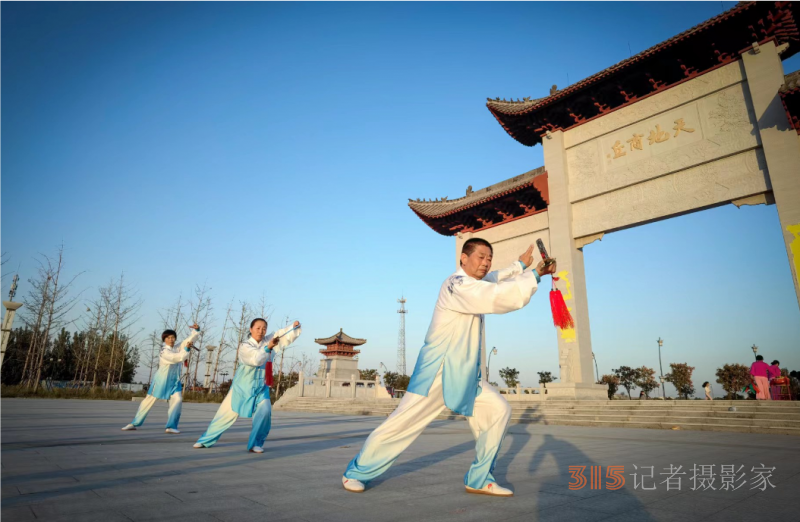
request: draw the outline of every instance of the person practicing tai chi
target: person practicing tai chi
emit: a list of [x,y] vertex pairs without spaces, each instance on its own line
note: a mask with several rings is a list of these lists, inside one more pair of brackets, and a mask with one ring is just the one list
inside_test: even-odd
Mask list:
[[510,267],[490,273],[493,251],[491,244],[483,239],[473,238],[464,243],[460,257],[460,268],[442,284],[430,326],[405,395],[393,413],[369,436],[360,452],[349,464],[342,478],[343,487],[350,492],[363,492],[367,482],[384,473],[446,406],[457,413],[468,417],[469,426],[476,440],[476,457],[464,479],[467,493],[512,497],[513,492],[496,484],[492,471],[512,412],[508,403],[487,381],[484,314],[502,314],[521,309],[528,304],[542,275],[555,273],[556,266],[553,260],[540,262],[534,270],[526,270],[533,262],[533,245]]
[[234,375],[230,391],[223,401],[207,430],[194,445],[195,449],[213,446],[221,436],[239,417],[252,418],[252,428],[247,447],[248,451],[256,453],[264,453],[263,446],[271,427],[271,411],[270,390],[266,382],[266,369],[276,353],[286,349],[301,333],[300,323],[296,321],[291,325],[267,336],[267,320],[260,318],[252,320],[250,327],[251,337],[240,345],[238,351],[239,365]]
[[172,329],[165,330],[162,334],[162,341],[165,343],[161,350],[158,370],[146,397],[142,402],[133,421],[121,429],[125,431],[133,431],[143,424],[150,410],[157,400],[169,400],[168,419],[166,426],[166,434],[179,434],[178,425],[181,416],[182,400],[182,393],[181,372],[182,364],[189,356],[192,344],[200,335],[199,325],[195,324],[190,327],[192,333],[175,348],[177,333]]

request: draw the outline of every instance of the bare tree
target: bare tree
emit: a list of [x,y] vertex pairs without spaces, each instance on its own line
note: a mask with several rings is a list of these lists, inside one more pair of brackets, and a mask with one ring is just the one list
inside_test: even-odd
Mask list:
[[228,306],[223,324],[219,345],[217,350],[216,357],[212,374],[212,378],[209,384],[208,393],[210,393],[212,387],[211,383],[216,382],[220,361],[223,356],[223,354],[226,350],[226,336],[228,323],[231,319],[231,315],[233,304],[233,298]]
[[32,296],[35,300],[38,294],[43,298],[37,303],[40,310],[44,305],[44,311],[41,315],[37,314],[37,326],[42,330],[35,333],[36,341],[31,348],[33,354],[26,363],[28,375],[25,381],[28,386],[33,386],[34,390],[38,389],[43,367],[44,359],[51,333],[54,329],[59,330],[66,325],[66,317],[77,302],[78,296],[69,297],[69,293],[74,282],[81,274],[77,274],[66,282],[62,281],[62,272],[64,265],[64,248],[63,244],[59,246],[56,260],[42,254],[38,279],[30,284],[37,287]]
[[161,340],[157,330],[154,330],[149,338],[151,346],[151,352],[145,367],[147,367],[149,372],[148,377],[148,390],[152,380],[153,369],[159,367]]
[[30,369],[33,365],[42,331],[41,329],[49,298],[51,282],[51,275],[42,262],[38,260],[37,276],[28,279],[30,286],[28,293],[23,299],[24,311],[22,318],[27,327],[32,330],[31,338],[22,372],[22,380],[23,384],[27,383]]
[[[190,304],[192,324],[202,325],[201,334],[198,340],[195,344],[198,350],[197,354],[190,351],[187,368],[191,370],[194,361],[194,371],[190,387],[195,386],[197,379],[197,374],[202,358],[202,351],[205,340],[205,336],[210,328],[213,310],[210,293],[211,289],[205,283],[202,287],[197,284],[194,291],[195,296],[193,301]],[[186,372],[186,382],[188,385],[190,371]]]
[[[129,338],[127,332],[131,325],[138,319],[136,315],[143,302],[137,298],[135,290],[124,282],[124,273],[122,273],[114,289],[112,314],[114,324],[110,349],[110,358],[107,373],[106,388],[110,388],[116,373],[116,361],[118,355],[124,361]],[[121,339],[124,335],[125,339]]]
[[235,374],[238,367],[238,352],[239,346],[249,337],[249,324],[248,320],[251,313],[250,305],[244,301],[240,301],[241,308],[237,322],[233,325],[232,332],[233,337],[232,342],[237,347],[234,355],[233,372],[232,379]]
[[97,385],[99,366],[101,357],[104,352],[104,345],[107,339],[109,328],[109,322],[112,314],[113,284],[111,283],[106,287],[99,288],[99,299],[93,303],[97,309],[98,319],[97,328],[94,333],[95,337],[95,346],[94,353],[95,357],[92,380],[92,388]]

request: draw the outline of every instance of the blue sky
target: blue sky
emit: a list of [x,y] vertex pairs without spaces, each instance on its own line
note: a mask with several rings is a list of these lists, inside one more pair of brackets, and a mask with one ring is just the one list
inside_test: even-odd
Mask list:
[[[590,75],[733,6],[732,1],[682,4],[654,3],[2,3],[2,250],[12,271],[20,264],[23,294],[36,252],[52,253],[64,241],[69,274],[85,270],[77,285],[89,295],[123,270],[144,300],[140,328],[159,328],[158,312],[199,283],[212,287],[218,327],[230,299],[257,301],[263,292],[279,317],[299,318],[306,326],[295,351],[317,352],[313,340],[339,331],[366,338],[361,367],[395,366],[398,324],[397,297],[407,297],[407,365],[412,368],[429,322],[439,286],[452,269],[454,240],[435,234],[407,208],[407,198],[459,197],[469,184],[478,189],[542,165],[542,147],[527,148],[510,139],[485,108],[485,97],[537,97]],[[724,207],[612,234],[585,249],[593,345],[602,374],[620,365],[657,367],[656,338],[665,338],[664,362],[690,362],[698,386],[725,362],[751,362],[754,342],[765,356],[799,369],[800,318],[775,207]],[[523,312],[488,319],[488,342],[499,349],[492,362],[492,379],[504,365],[519,368],[523,385],[535,385],[537,371],[558,372],[555,336],[545,288]],[[795,56],[783,63],[787,73],[800,68]],[[11,278],[3,278],[4,295]]]

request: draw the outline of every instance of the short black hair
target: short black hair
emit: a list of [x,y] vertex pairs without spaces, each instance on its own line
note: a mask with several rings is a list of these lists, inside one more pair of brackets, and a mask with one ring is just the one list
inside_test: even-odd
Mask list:
[[702,386],[704,388],[710,383],[707,381],[703,383]]
[[491,244],[486,240],[481,238],[471,238],[464,243],[462,247],[461,254],[471,255],[479,245],[487,247],[493,254],[493,248]]
[[252,320],[250,324],[250,326],[251,330],[258,321],[263,321],[265,324],[266,327],[268,324],[267,320],[262,318],[256,318]]
[[761,355],[757,355],[756,358],[757,361],[763,361],[763,356]]
[[161,335],[162,341],[165,341],[167,337],[171,336],[175,336],[177,339],[177,334],[174,330],[170,329],[166,329]]
[[776,365],[774,364],[780,365],[780,362],[777,360],[775,360],[771,362],[772,365]]

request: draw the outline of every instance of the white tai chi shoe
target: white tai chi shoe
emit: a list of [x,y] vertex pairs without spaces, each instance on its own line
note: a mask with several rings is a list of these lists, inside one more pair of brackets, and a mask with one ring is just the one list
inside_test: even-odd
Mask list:
[[494,496],[509,497],[513,496],[513,491],[506,488],[500,486],[495,483],[490,483],[480,489],[475,489],[465,485],[467,493],[476,494],[481,494]]
[[263,448],[258,446],[254,446],[253,448],[248,451],[255,453],[260,453],[258,454],[264,453],[264,449]]
[[180,434],[180,431],[176,429],[168,428],[164,431],[168,434]]
[[122,431],[133,431],[137,429],[133,424],[129,424],[122,428]]
[[193,446],[193,448],[198,448],[196,449],[205,448],[205,446],[203,444],[199,443],[195,443]]
[[364,491],[365,487],[364,483],[354,479],[349,479],[343,476],[342,478],[342,482],[344,489],[351,492],[360,493]]

